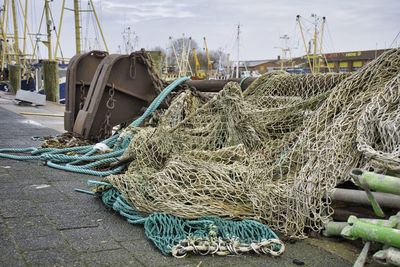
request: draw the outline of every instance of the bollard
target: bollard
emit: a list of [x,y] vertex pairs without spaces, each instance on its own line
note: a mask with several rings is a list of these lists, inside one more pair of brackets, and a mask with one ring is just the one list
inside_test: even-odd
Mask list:
[[8,65],[9,72],[10,90],[10,91],[12,94],[16,94],[17,91],[21,89],[21,73],[22,69],[21,65],[17,64],[11,65],[12,64]]
[[59,76],[58,65],[57,61],[51,60],[44,60],[43,63],[43,72],[44,88],[46,96],[46,100],[56,102],[58,102],[59,98]]
[[400,248],[400,230],[365,222],[361,220],[354,216],[350,216],[348,220],[349,226],[347,226],[342,230],[341,235],[346,238],[353,240],[358,239],[356,238],[361,238],[366,241],[373,241],[385,244],[391,246],[395,247]]

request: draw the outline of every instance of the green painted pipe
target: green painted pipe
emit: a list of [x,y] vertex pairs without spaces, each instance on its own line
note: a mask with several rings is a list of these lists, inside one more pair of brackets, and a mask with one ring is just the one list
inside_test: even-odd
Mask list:
[[388,264],[390,264],[396,266],[400,266],[400,250],[390,247],[389,248],[382,250],[381,250],[377,252],[373,255],[373,259],[378,262],[385,265]]
[[358,180],[359,184],[363,187],[365,186],[372,190],[380,192],[389,193],[397,195],[400,195],[400,178],[397,177],[384,175],[366,171],[361,169],[356,168],[351,170],[351,176]]
[[400,248],[400,230],[373,224],[371,223],[365,222],[361,220],[354,216],[350,216],[348,220],[349,226],[347,226],[342,230],[341,235],[346,238],[353,240],[358,239],[356,238],[361,238],[366,241],[373,241],[385,244],[393,247]]
[[323,235],[327,237],[340,236],[342,231],[345,227],[349,225],[347,222],[336,222],[332,221],[330,222],[329,222],[324,225],[324,229],[322,233]]
[[[392,216],[387,220],[377,219],[373,219],[361,218],[358,220],[368,223],[386,227],[400,229],[400,212],[396,215]],[[324,229],[322,233],[324,236],[329,237],[336,236],[340,236],[342,231],[345,227],[350,225],[346,222],[337,222],[331,221],[325,224],[324,225]]]

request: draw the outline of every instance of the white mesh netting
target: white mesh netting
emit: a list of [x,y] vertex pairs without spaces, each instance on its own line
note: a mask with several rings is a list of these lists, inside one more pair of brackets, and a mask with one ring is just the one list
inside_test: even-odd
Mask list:
[[185,218],[194,218],[212,215],[235,218],[252,218],[264,222],[274,229],[291,236],[302,237],[306,228],[320,231],[322,223],[332,215],[329,194],[337,185],[349,179],[348,173],[354,167],[373,167],[380,170],[400,170],[399,150],[400,104],[399,92],[400,74],[400,49],[394,49],[387,52],[360,70],[352,74],[293,75],[280,72],[266,74],[258,79],[243,94],[238,84],[231,83],[206,103],[188,90],[175,97],[169,109],[161,116],[157,127],[129,128],[125,130],[135,133],[134,138],[123,156],[132,160],[126,173],[106,177],[139,211],[148,213],[159,212],[171,214]]

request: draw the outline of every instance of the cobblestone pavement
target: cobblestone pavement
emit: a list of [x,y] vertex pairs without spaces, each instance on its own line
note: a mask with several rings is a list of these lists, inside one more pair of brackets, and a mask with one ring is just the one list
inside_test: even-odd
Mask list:
[[[205,257],[195,256],[179,259],[164,256],[146,239],[142,227],[129,224],[116,214],[103,206],[100,200],[90,196],[74,192],[73,188],[86,188],[86,179],[96,179],[96,177],[77,174],[60,171],[44,166],[41,162],[33,161],[28,162],[0,159],[0,266],[293,266],[293,259],[303,260],[307,266],[351,266],[351,263],[319,247],[303,241],[288,245],[285,254],[278,258],[263,256]],[[31,140],[31,136],[44,136],[58,134],[53,130],[44,128],[0,107],[0,148],[11,147],[25,147],[38,146],[39,143]]]

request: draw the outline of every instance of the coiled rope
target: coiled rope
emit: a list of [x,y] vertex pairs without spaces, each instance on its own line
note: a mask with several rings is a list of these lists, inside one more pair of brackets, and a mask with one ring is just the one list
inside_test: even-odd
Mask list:
[[[121,172],[125,168],[125,164],[102,171],[93,169],[98,168],[107,164],[118,161],[118,157],[122,155],[128,146],[133,137],[129,134],[116,134],[98,144],[67,148],[38,148],[34,147],[24,148],[10,148],[0,149],[0,157],[16,160],[44,160],[48,166],[58,169],[73,172],[98,176],[105,176]],[[141,125],[147,117],[153,113],[173,90],[182,83],[190,78],[183,77],[176,80],[166,87],[153,101],[142,115],[131,123],[130,126],[137,127]],[[18,153],[23,153],[28,155],[15,155]],[[72,152],[75,155],[67,155]],[[96,154],[99,152],[104,152],[101,154]],[[90,163],[81,164],[88,161]]]

